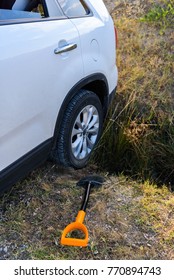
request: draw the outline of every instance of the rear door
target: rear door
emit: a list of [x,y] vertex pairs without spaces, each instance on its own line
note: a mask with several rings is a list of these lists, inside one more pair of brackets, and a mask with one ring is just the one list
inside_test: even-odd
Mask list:
[[32,150],[52,137],[59,109],[67,93],[83,76],[83,67],[80,49],[79,35],[76,29],[69,19],[62,14],[56,0],[48,0],[45,6],[45,1],[32,12],[26,12],[18,10],[10,10],[0,9],[0,171],[7,167]]

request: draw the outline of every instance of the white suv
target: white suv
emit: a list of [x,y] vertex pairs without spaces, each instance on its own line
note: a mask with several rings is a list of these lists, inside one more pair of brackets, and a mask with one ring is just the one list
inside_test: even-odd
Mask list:
[[0,0],[0,188],[3,189],[16,181],[49,157],[60,164],[77,168],[81,168],[85,166],[101,134],[103,121],[116,89],[117,79],[115,30],[112,20],[102,0]]

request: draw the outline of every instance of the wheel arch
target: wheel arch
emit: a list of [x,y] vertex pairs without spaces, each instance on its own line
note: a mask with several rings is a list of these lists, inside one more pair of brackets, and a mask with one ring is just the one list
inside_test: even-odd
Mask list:
[[108,83],[106,78],[103,74],[99,73],[96,73],[98,74],[91,75],[85,78],[84,78],[80,81],[69,91],[64,100],[62,104],[59,112],[57,117],[53,138],[53,142],[52,146],[54,150],[54,148],[56,144],[56,140],[58,136],[60,129],[61,124],[63,117],[64,112],[68,104],[80,89],[84,89],[92,91],[98,96],[101,102],[103,108],[103,112],[104,116],[106,115],[108,106],[109,98],[109,90]]

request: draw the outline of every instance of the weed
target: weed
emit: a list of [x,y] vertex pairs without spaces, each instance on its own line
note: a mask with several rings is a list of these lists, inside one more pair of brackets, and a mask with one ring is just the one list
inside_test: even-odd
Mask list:
[[173,79],[172,44],[173,40],[172,31],[168,29],[168,34],[162,36],[158,34],[156,27],[150,27],[145,23],[140,23],[138,20],[123,19],[115,21],[119,31],[120,43],[120,47],[117,52],[119,73],[119,83],[116,96],[106,122],[104,132],[93,159],[99,162],[101,167],[106,169],[110,172],[122,172],[145,179],[150,178],[159,182],[174,183],[174,130],[173,126],[174,118],[173,85]]
[[156,5],[143,17],[139,20],[146,22],[152,22],[160,26],[161,32],[161,33],[168,27],[172,27],[174,24],[174,1],[172,0],[163,0],[163,5]]
[[142,187],[144,194],[142,198],[137,205],[137,209],[139,209],[139,213],[141,217],[135,221],[144,228],[148,227],[155,232],[160,243],[164,246],[167,244],[171,246],[171,251],[172,257],[174,252],[173,249],[174,231],[174,224],[172,216],[173,211],[171,205],[173,202],[173,197],[169,197],[168,189],[164,185],[161,189],[154,185],[152,185],[148,182],[145,182]]

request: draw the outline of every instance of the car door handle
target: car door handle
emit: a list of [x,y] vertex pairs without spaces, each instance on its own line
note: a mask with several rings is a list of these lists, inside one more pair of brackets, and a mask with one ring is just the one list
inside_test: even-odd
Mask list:
[[69,44],[67,45],[66,45],[60,48],[56,48],[54,51],[55,54],[60,54],[64,53],[68,51],[75,50],[73,49],[77,48],[77,44]]

